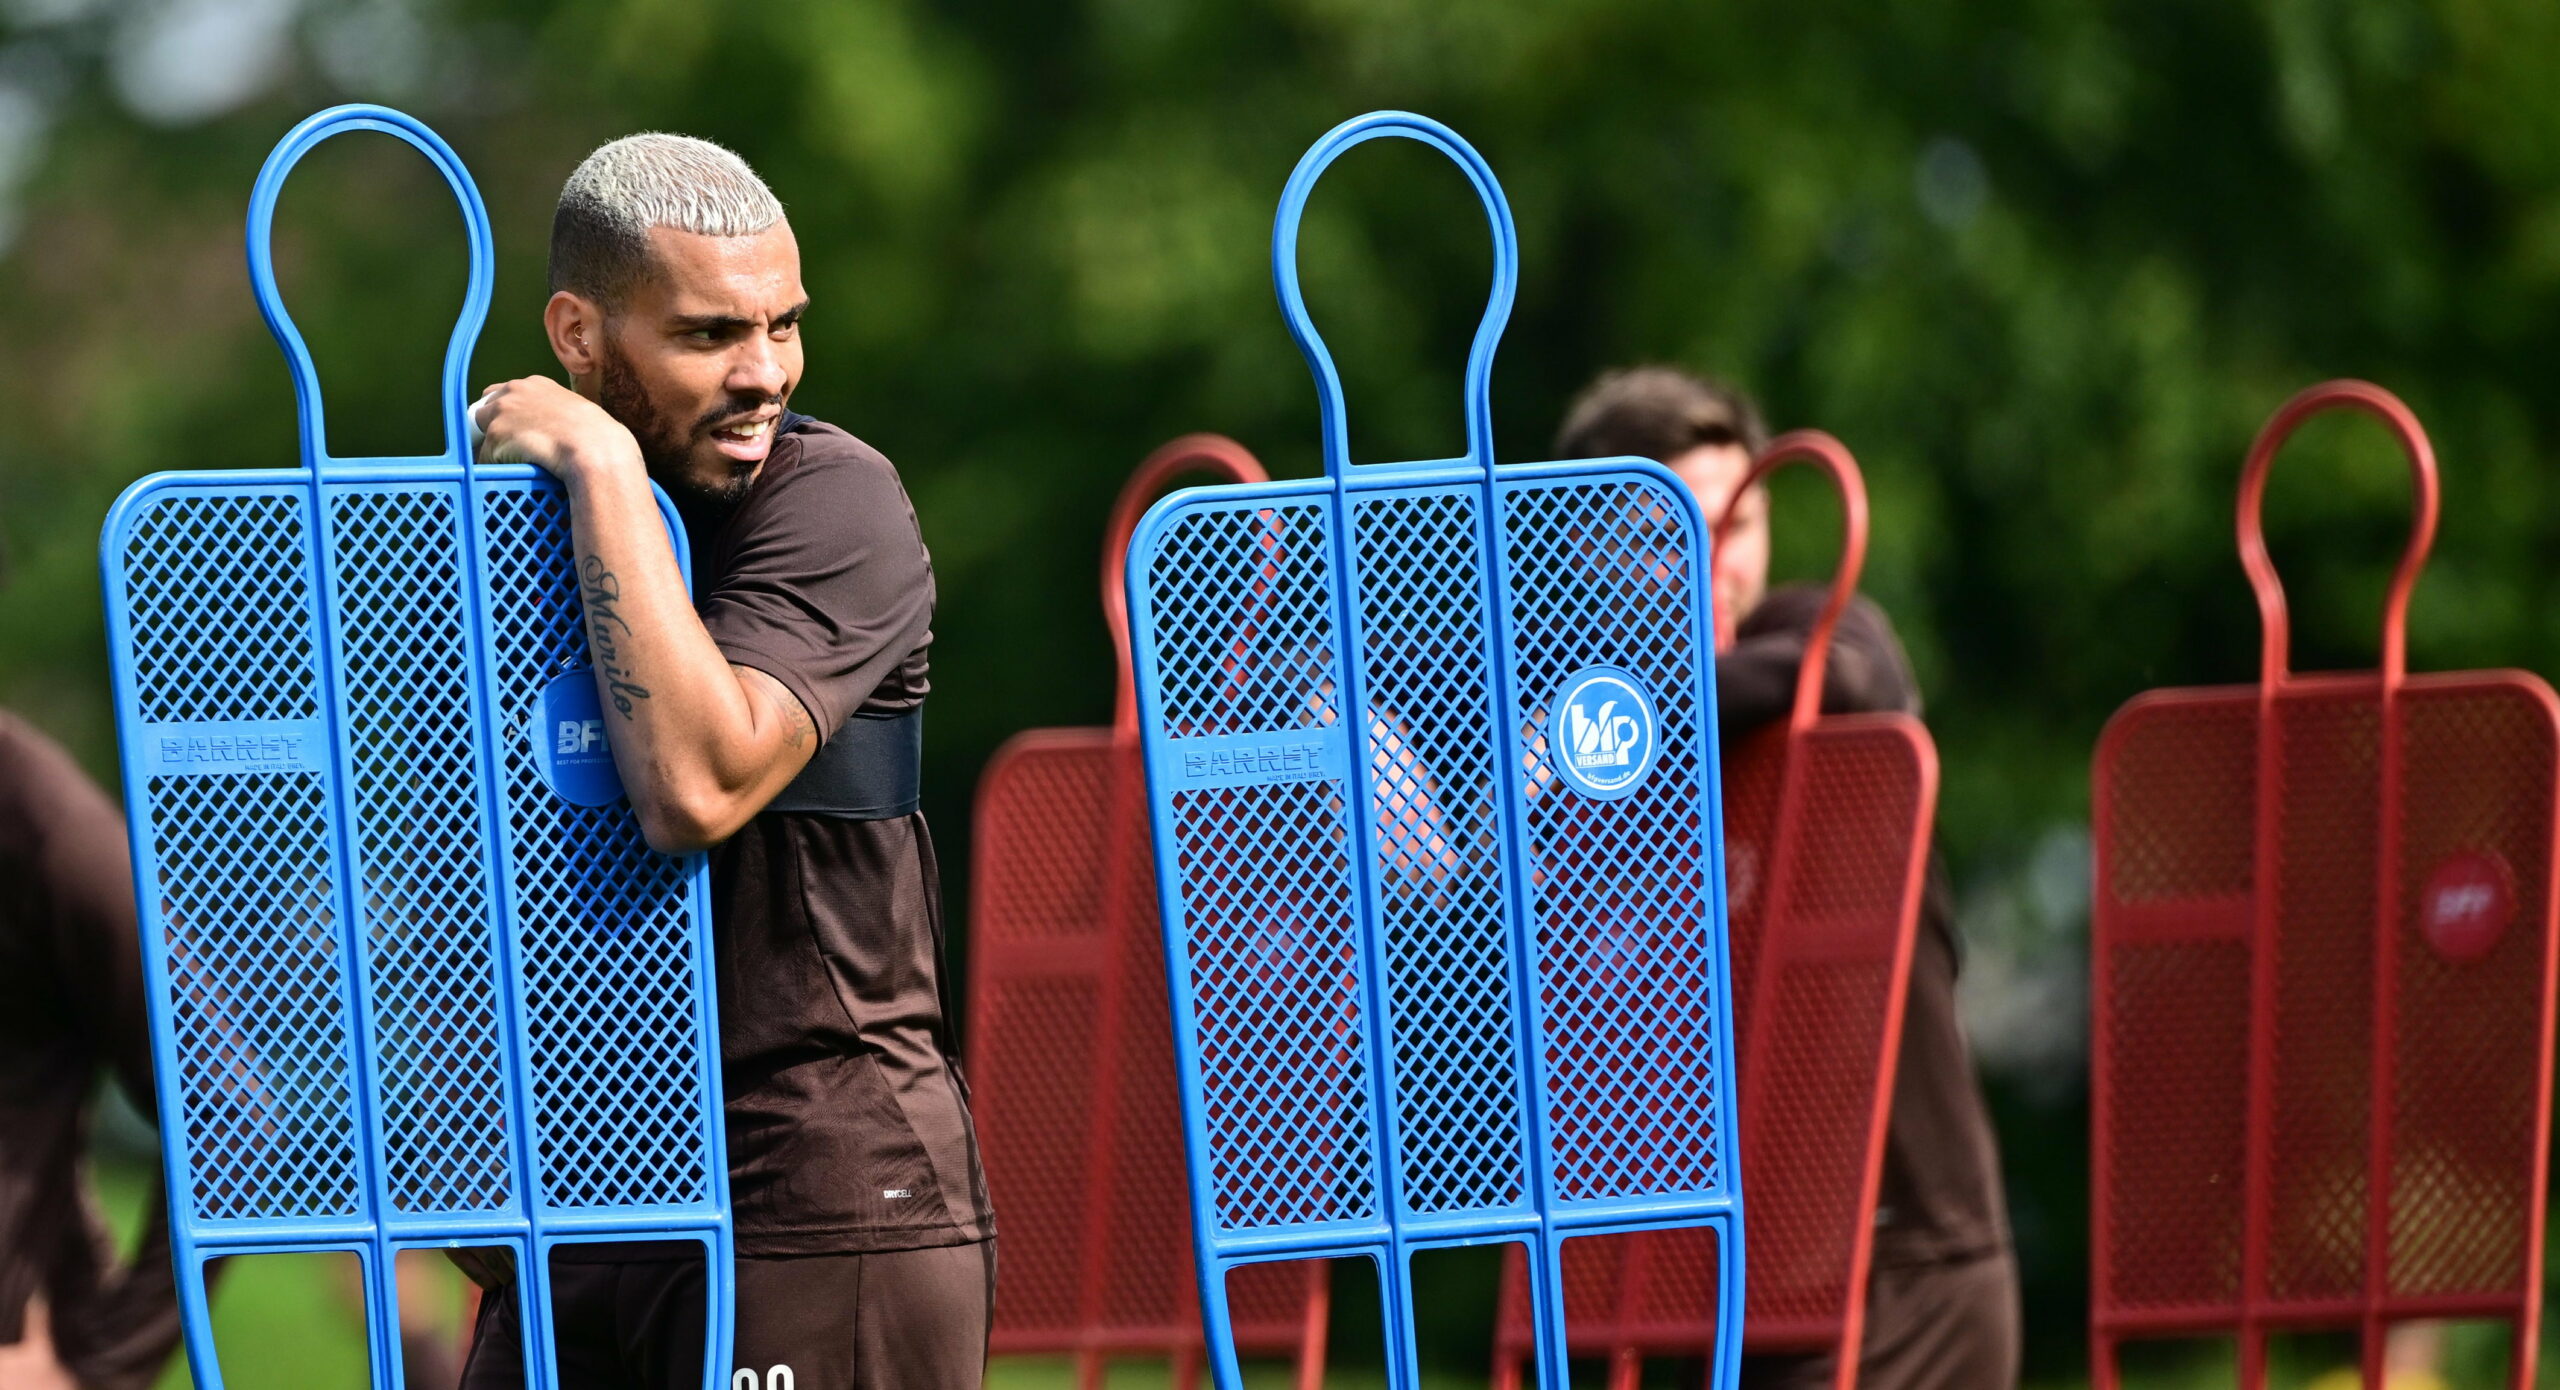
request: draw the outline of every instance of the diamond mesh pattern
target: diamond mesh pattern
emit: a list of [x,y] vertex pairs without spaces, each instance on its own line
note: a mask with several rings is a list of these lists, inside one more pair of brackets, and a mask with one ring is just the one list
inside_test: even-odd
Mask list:
[[[196,1220],[352,1216],[361,1198],[344,982],[324,778],[308,772],[231,777],[161,777],[149,781],[147,815],[158,876],[157,890]],[[154,722],[307,718],[318,713],[303,494],[279,491],[171,494],[140,510],[122,548],[135,701],[141,719]]]
[[280,490],[254,493],[176,493],[152,504],[133,521],[123,552],[128,578],[128,621],[140,718],[149,723],[301,719],[317,716],[319,701],[307,573],[307,503],[302,493]]
[[[1179,1089],[1158,910],[1142,800],[1134,796],[1118,811],[1122,852],[1112,859],[1126,879],[1117,898],[1121,971],[1120,1093],[1116,1098],[1108,1168],[1114,1196],[1105,1239],[1101,1326],[1115,1331],[1170,1326],[1179,1332],[1178,1350],[1201,1346],[1201,1320],[1180,1140]],[[1308,1312],[1326,1299],[1327,1267],[1320,1262],[1278,1261],[1239,1266],[1229,1272],[1229,1330],[1240,1355],[1304,1354]],[[1129,789],[1142,787],[1142,772],[1126,752]]]
[[502,1210],[512,1198],[501,1017],[486,856],[488,844],[473,723],[468,602],[459,556],[458,497],[449,487],[336,492],[330,502],[330,544],[340,631],[339,671],[348,724],[363,935],[369,958],[370,1013],[383,1144],[383,1179],[393,1207],[406,1213]]
[[[1723,1197],[1727,1075],[1716,1048],[1723,941],[1702,686],[1704,616],[1694,601],[1702,547],[1685,497],[1647,474],[1594,471],[1496,482],[1490,528],[1480,485],[1361,485],[1306,503],[1239,492],[1191,502],[1156,521],[1139,569],[1140,643],[1152,646],[1146,750],[1158,769],[1156,831],[1172,860],[1168,932],[1185,956],[1205,1117],[1193,1167],[1207,1171],[1213,1231],[1227,1233],[1377,1218],[1375,1089],[1391,1080],[1398,1220],[1560,1203]],[[1646,687],[1659,721],[1648,778],[1612,801],[1567,791],[1546,759],[1544,726],[1565,680],[1591,666],[1618,667]],[[1567,1242],[1577,1303],[1619,1288],[1665,1290],[1644,1315],[1696,1336],[1699,1310],[1685,1295],[1714,1287],[1712,1231],[1663,1240]],[[1195,740],[1341,727],[1362,783],[1354,803],[1337,780],[1277,780]],[[1547,1153],[1529,1156],[1516,980],[1527,973],[1539,991]],[[1661,1251],[1665,1283],[1626,1279],[1611,1250]],[[1386,1022],[1364,1019],[1363,968],[1375,958]],[[1509,646],[1499,647],[1485,541],[1491,530]],[[1344,583],[1352,631],[1337,637],[1329,613],[1331,583]],[[1339,581],[1325,522],[1337,505],[1348,528]],[[1390,1077],[1368,1075],[1371,1026]],[[1356,660],[1356,681],[1341,678],[1337,642]]]
[[[1196,1033],[1218,1220],[1229,1231],[1376,1216],[1380,1191],[1371,1152],[1374,1101],[1343,788],[1330,781],[1183,792],[1171,798]],[[1184,737],[1331,727],[1342,718],[1327,516],[1322,502],[1187,511],[1155,544],[1148,559],[1155,638],[1164,687],[1159,693],[1161,736]]]
[[1646,1242],[1629,1235],[1607,1235],[1576,1240],[1559,1248],[1560,1278],[1568,1314],[1568,1324],[1605,1325],[1612,1311],[1625,1307],[1629,1263]]
[[[2547,900],[2551,873],[2548,769],[2560,762],[2553,729],[2538,703],[2511,686],[2438,689],[2423,685],[2404,691],[2403,876],[2400,919],[2388,1288],[2395,1296],[2474,1295],[2530,1290],[2536,1282],[2527,1242],[2534,1223],[2533,1198],[2540,1180],[2534,1158],[2542,942],[2529,907]],[[2457,963],[2436,952],[2419,929],[2422,891],[2432,868],[2456,853],[2490,853],[2511,871],[2520,915],[2483,957]]]
[[[1121,879],[1111,903],[1121,916],[1113,925],[1120,994],[1119,1077],[1105,1170],[1113,1195],[1105,1238],[1102,1319],[1104,1327],[1125,1328],[1177,1323],[1195,1329],[1199,1322],[1186,1177],[1182,1160],[1180,1098],[1155,887],[1135,750],[1126,749],[1123,787],[1133,795],[1111,810],[1113,842],[1107,864]],[[1250,1310],[1236,1303],[1232,1285],[1230,1318],[1240,1351],[1294,1349],[1301,1298],[1288,1299],[1281,1307]],[[1257,1291],[1270,1283],[1257,1276]]]
[[2370,698],[2280,698],[2277,708],[2283,805],[2278,866],[2274,1121],[2270,1134],[2269,1293],[2277,1299],[2322,1299],[2355,1296],[2362,1291],[2373,1042],[2374,867],[2378,850],[2378,709]]
[[[150,1021],[172,1056],[171,1153],[177,1220],[215,1253],[239,1249],[237,1223],[330,1221],[343,1234],[406,1214],[420,1235],[467,1239],[531,1205],[538,1235],[548,1209],[712,1204],[719,1190],[696,980],[702,929],[698,867],[646,854],[626,807],[571,822],[532,767],[526,717],[545,677],[580,657],[562,501],[550,485],[488,485],[490,525],[466,536],[464,482],[381,470],[312,487],[310,481],[152,480],[128,495],[108,561],[126,771],[142,781],[132,809],[149,871],[141,895],[160,983]],[[525,929],[516,958],[540,979],[508,979],[491,831],[501,829]],[[465,547],[483,548],[500,593],[475,593]],[[493,737],[513,780],[498,799],[486,783]],[[476,645],[492,626],[507,636],[484,669]],[[540,1078],[535,1096],[518,1097],[518,1067]],[[537,1193],[521,1191],[526,1158],[538,1161]]]
[[[1133,1329],[1172,1328],[1169,1349],[1186,1351],[1203,1345],[1181,1145],[1179,1091],[1160,925],[1142,796],[1143,775],[1132,750],[1122,749],[1124,787],[1132,794],[1114,811],[1116,834],[1110,863],[1123,880],[1112,898],[1121,982],[1120,1092],[1115,1098],[1108,1173],[1113,1195],[1102,1255],[1105,1267],[1100,1308],[1101,1327],[1120,1334]],[[1229,1330],[1240,1355],[1305,1355],[1309,1308],[1322,1312],[1328,1268],[1320,1262],[1281,1261],[1244,1265],[1229,1272]]]
[[[1084,964],[1091,941],[1110,930],[1104,918],[1106,822],[1113,765],[1108,730],[1038,730],[1000,751],[983,773],[977,816],[982,835],[994,841],[974,865],[972,946],[1059,941],[1075,943],[1059,964]],[[986,1067],[980,1064],[975,1082],[985,1082]]]
[[1172,798],[1199,1064],[1217,1220],[1230,1232],[1379,1217],[1379,1188],[1372,1155],[1373,1107],[1358,930],[1353,908],[1348,823],[1339,787],[1330,781],[1185,791]]
[[2118,716],[2121,751],[2113,758],[2112,838],[2108,841],[2104,904],[2138,909],[2161,903],[2186,914],[2202,903],[2225,902],[2245,914],[2254,879],[2253,850],[2256,780],[2256,703],[2226,700],[2205,704],[2136,704]]
[[[1004,1214],[1007,1257],[1000,1263],[994,1346],[1003,1353],[1080,1351],[1099,1339],[1122,1350],[1194,1355],[1203,1347],[1181,1150],[1176,1071],[1139,760],[1102,728],[1028,733],[998,754],[981,784],[972,916],[971,1079],[981,1149],[993,1198]],[[1285,1262],[1242,1267],[1230,1278],[1230,1320],[1237,1349],[1247,1355],[1299,1352],[1311,1296],[1306,1265]],[[1107,1038],[1100,1018],[1105,990],[1116,987],[1120,1021]],[[1104,1151],[1094,1152],[1096,1107],[1110,1113]]]
[[494,591],[487,598],[503,751],[503,800],[517,950],[523,983],[532,1126],[541,1199],[556,1209],[707,1202],[711,1198],[704,1095],[685,862],[651,852],[624,806],[577,807],[551,794],[520,731],[549,677],[589,664],[572,576],[566,502],[553,486],[538,484],[485,489],[482,517]]
[[[1526,776],[1525,835],[1542,1001],[1552,1181],[1563,1201],[1711,1192],[1722,1185],[1714,1147],[1726,1104],[1715,1080],[1712,869],[1695,685],[1697,621],[1681,503],[1650,477],[1505,484],[1500,542],[1512,592],[1537,597],[1513,609],[1512,736]],[[1607,802],[1566,791],[1544,745],[1550,702],[1573,672],[1597,663],[1628,670],[1650,686],[1659,705],[1660,746],[1654,770],[1632,794]]]
[[1101,1051],[1105,958],[1102,838],[1112,765],[1107,730],[1045,731],[1007,746],[988,767],[981,784],[972,897],[972,991],[968,1011],[973,1112],[991,1199],[1003,1214],[1004,1259],[999,1262],[993,1345],[1007,1352],[1074,1349],[1089,1277],[1086,1226],[1089,1201],[1104,1200],[1092,1154],[1092,1113],[1109,1084]]
[[[154,778],[148,785],[183,1118],[193,1173],[192,1206],[197,1220],[352,1216],[358,1209],[361,1175],[356,1148],[352,1064],[324,778],[306,773]],[[139,571],[135,588],[156,593],[162,576]]]
[[[1753,993],[1749,982],[1755,980],[1772,902],[1776,896],[1767,881],[1773,872],[1784,766],[1785,726],[1778,724],[1728,750],[1722,765],[1729,953],[1735,991],[1735,1038],[1747,1041],[1752,1020]],[[1753,1244],[1760,1240],[1755,1209],[1761,1198],[1755,1180]]]
[[[1725,761],[1726,867],[1737,997],[1745,1168],[1751,1175],[1747,1347],[1778,1352],[1835,1345],[1844,1332],[1856,1264],[1873,1227],[1874,1211],[1864,1174],[1885,1140],[1875,1120],[1881,1100],[1895,957],[1906,950],[1918,918],[1914,875],[1924,853],[1924,732],[1908,720],[1868,717],[1826,719],[1793,741],[1783,722],[1752,736]],[[1680,1228],[1612,1238],[1568,1259],[1581,1287],[1568,1295],[1570,1346],[1580,1355],[1674,1355],[1713,1347],[1715,1328],[1714,1242],[1709,1232]],[[1524,1284],[1507,1296],[1498,1344],[1516,1358],[1532,1347]],[[1780,798],[1790,755],[1800,762],[1792,809],[1783,813]]]
[[[996,1064],[979,1071],[977,1123],[991,1199],[1006,1215],[1004,1259],[999,1263],[998,1320],[1003,1332],[1064,1346],[1081,1326],[1086,1284],[1084,1225],[1091,1183],[1084,1158],[1093,1105],[1100,1002],[1094,980],[1052,977],[1002,982],[980,995],[971,1023],[981,1039],[1014,1038],[1009,1052],[982,1045],[979,1054]],[[1034,1048],[1042,1050],[1041,1087],[1027,1086],[998,1059]]]
[[[2156,696],[2120,716],[2098,756],[2112,824],[2099,847],[2099,988],[2111,1014],[2093,1059],[2114,1111],[2101,1136],[2112,1172],[2097,1198],[2114,1257],[2099,1271],[2097,1312],[2171,1309],[2240,1321],[2246,1146],[2253,1083],[2269,1094],[2266,1307],[2292,1324],[2344,1325],[2376,1279],[2387,1315],[2421,1313],[2424,1298],[2512,1299],[2519,1313],[2538,1292],[2530,1245],[2540,1175],[2534,1163],[2539,1049],[2547,1029],[2552,784],[2560,756],[2547,697],[2516,676],[2472,674],[2412,678],[2401,694],[2400,802],[2384,806],[2380,776],[2384,723],[2373,685],[2321,679],[2286,687],[2276,702],[2277,795],[2272,947],[2274,1071],[2253,1079],[2246,1068],[2253,912],[2250,866],[2258,696],[2253,688]],[[2515,915],[2483,958],[2459,960],[2438,954],[2421,925],[2429,874],[2455,856],[2487,856],[2513,876]],[[2386,862],[2385,827],[2399,839],[2393,909],[2395,1022],[2383,1027],[2375,1014],[2377,869]],[[2368,1220],[2379,1181],[2388,1269],[2368,1269]],[[2386,1048],[2394,1060],[2388,1116],[2373,1113],[2373,1064]],[[2385,1170],[2371,1169],[2377,1122],[2391,1121]]]
[[[1757,1054],[1746,1052],[1746,1132],[1754,1134],[1743,1159],[1754,1174],[1774,1174],[1786,1200],[1764,1203],[1756,1188],[1751,1198],[1754,1244],[1748,1295],[1754,1311],[1794,1319],[1836,1318],[1846,1310],[1850,1250],[1864,1218],[1873,1219],[1859,1201],[1867,1115],[1851,1111],[1823,1089],[1843,1041],[1860,1045],[1872,1060],[1882,1015],[1874,1010],[1890,976],[1883,962],[1789,962],[1773,984],[1770,1008],[1792,1025],[1770,1030]],[[1828,1018],[1847,1038],[1827,1038],[1813,1020]]]
[[1331,727],[1340,720],[1340,677],[1336,666],[1333,598],[1325,562],[1331,532],[1322,502],[1194,511],[1158,542],[1149,560],[1161,676],[1160,717],[1166,737],[1189,737]]
[[1475,492],[1378,495],[1353,504],[1354,561],[1364,690],[1377,909],[1385,939],[1404,1203],[1416,1213],[1506,1207],[1522,1202],[1528,1185],[1516,1049],[1510,934],[1504,908],[1499,784]]
[[[1851,1282],[1875,1220],[1864,1173],[1881,1152],[1882,1066],[1899,1042],[1884,1031],[1896,1012],[1895,963],[1907,957],[1917,918],[1916,874],[1925,853],[1921,731],[1914,724],[1896,721],[1826,721],[1794,742],[1798,782],[1788,823],[1765,834],[1766,842],[1788,841],[1785,892],[1772,906],[1756,968],[1769,973],[1735,985],[1761,1017],[1746,1016],[1742,1056],[1744,1163],[1757,1177],[1751,1196],[1753,1257],[1746,1291],[1754,1324],[1838,1337],[1852,1299],[1863,1295]],[[1756,756],[1786,755],[1786,743],[1764,739],[1753,745]]]
[[2240,1295],[2250,999],[2249,954],[2251,859],[2256,777],[2255,702],[2235,700],[2200,706],[2158,704],[2129,708],[2109,732],[2103,790],[2108,799],[2094,912],[2105,1025],[2092,1061],[2113,1097],[2113,1123],[2097,1138],[2109,1157],[2109,1189],[2098,1205],[2111,1256],[2096,1274],[2100,1305],[2133,1310],[2236,1310]]
[[2249,998],[2248,952],[2241,940],[2120,946],[2115,954],[2107,985],[2112,1018],[2107,1044],[2137,1062],[2114,1072],[2117,1146],[2109,1278],[2117,1307],[2156,1310],[2236,1307],[2240,1291]]

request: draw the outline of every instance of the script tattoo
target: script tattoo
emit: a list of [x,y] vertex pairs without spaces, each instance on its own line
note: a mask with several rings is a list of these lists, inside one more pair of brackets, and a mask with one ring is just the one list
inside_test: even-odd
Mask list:
[[621,595],[618,577],[593,555],[583,558],[580,565],[581,597],[587,613],[591,654],[606,680],[607,692],[615,709],[627,720],[634,717],[636,701],[650,698],[649,690],[632,678],[636,673],[622,659],[617,636],[630,636],[632,628],[617,610]]

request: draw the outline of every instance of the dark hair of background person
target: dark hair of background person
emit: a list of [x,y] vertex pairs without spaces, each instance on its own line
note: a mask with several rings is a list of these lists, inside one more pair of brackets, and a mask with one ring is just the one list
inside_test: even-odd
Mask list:
[[1565,459],[1637,456],[1667,462],[1698,447],[1739,443],[1755,457],[1767,448],[1768,434],[1757,406],[1743,393],[1713,378],[1676,367],[1647,365],[1611,370],[1583,390],[1572,402],[1555,442],[1555,457]]

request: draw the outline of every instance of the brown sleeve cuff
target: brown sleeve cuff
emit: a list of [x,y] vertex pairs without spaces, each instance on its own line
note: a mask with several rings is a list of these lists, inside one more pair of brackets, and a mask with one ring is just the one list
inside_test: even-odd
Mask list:
[[831,709],[821,696],[816,685],[799,672],[794,664],[768,653],[726,641],[715,641],[729,664],[755,669],[775,679],[798,701],[815,726],[820,749],[842,723],[842,714]]

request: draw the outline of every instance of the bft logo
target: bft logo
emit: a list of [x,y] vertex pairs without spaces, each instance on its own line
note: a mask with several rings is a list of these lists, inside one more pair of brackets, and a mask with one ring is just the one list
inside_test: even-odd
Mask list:
[[1567,679],[1550,715],[1547,744],[1556,769],[1567,784],[1589,796],[1608,799],[1631,793],[1648,775],[1658,750],[1658,720],[1652,696],[1636,676],[1613,667],[1590,667]]
[[580,720],[560,720],[557,724],[555,750],[557,756],[589,754],[606,747],[605,725],[601,718]]
[[547,684],[522,734],[544,779],[556,795],[573,804],[592,807],[608,805],[620,799],[622,791],[609,740],[608,715],[599,698],[596,676],[593,670],[582,668],[560,673]]

